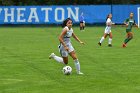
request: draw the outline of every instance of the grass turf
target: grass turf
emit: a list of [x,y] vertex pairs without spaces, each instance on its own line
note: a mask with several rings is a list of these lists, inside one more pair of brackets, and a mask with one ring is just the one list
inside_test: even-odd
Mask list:
[[52,51],[58,55],[60,55],[57,47],[59,43],[58,39],[58,35],[59,35],[62,29],[61,27],[9,27],[1,27],[0,30],[0,93],[60,93],[139,93],[140,89],[140,38],[139,40],[140,34],[140,29],[133,28],[134,32],[134,40],[130,41],[127,48],[121,48],[122,43],[125,38],[125,28],[123,27],[117,26],[112,28],[113,38],[113,47],[107,47],[108,39],[104,41],[101,47],[97,45],[98,42],[102,35],[103,35],[104,27],[86,27],[85,32],[80,32],[78,27],[73,27],[74,31],[80,39],[86,43],[86,45],[81,45],[77,42],[72,39],[73,46],[74,46],[79,59],[81,64],[81,69],[84,75],[77,75],[75,71],[73,60],[69,56],[69,64],[73,69],[72,75],[68,76],[65,75],[61,72],[63,65],[55,62],[54,60],[49,60],[48,57]]

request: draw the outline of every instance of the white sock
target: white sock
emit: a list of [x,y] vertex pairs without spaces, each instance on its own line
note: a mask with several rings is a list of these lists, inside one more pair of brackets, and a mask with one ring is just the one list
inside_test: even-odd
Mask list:
[[80,64],[77,58],[76,60],[75,58],[74,62],[77,72],[80,72]]
[[63,63],[64,65],[63,58],[58,56],[54,56],[53,59],[60,63]]
[[112,38],[109,38],[108,43],[109,44],[113,43],[112,42]]
[[101,44],[103,42],[105,38],[103,36],[100,41]]

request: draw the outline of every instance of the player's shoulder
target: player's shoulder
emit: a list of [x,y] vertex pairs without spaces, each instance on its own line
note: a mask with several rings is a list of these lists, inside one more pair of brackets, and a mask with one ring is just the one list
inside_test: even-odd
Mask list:
[[70,30],[66,25],[63,29],[64,30],[69,31],[73,31],[72,27]]
[[109,18],[108,17],[107,22],[110,22],[112,20]]
[[66,26],[62,29],[68,31],[70,29]]
[[127,18],[125,19],[129,21],[130,19],[131,18]]

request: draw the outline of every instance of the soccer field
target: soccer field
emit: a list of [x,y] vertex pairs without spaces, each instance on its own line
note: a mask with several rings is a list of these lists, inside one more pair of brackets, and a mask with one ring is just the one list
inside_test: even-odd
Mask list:
[[58,37],[62,29],[61,27],[1,27],[0,30],[0,93],[139,93],[140,91],[140,38],[139,40],[140,34],[140,29],[134,28],[133,27],[134,39],[128,43],[128,48],[121,48],[123,42],[125,38],[126,33],[125,32],[125,27],[117,26],[112,27],[113,39],[113,47],[108,47],[108,38],[104,41],[101,47],[97,45],[102,35],[103,35],[104,27],[86,27],[85,32],[80,32],[79,27],[73,27],[74,31],[80,39],[86,43],[85,45],[81,45],[76,41],[72,38],[72,42],[78,56],[79,60],[81,64],[81,70],[85,75],[77,75],[75,69],[74,63],[71,57],[69,57],[69,64],[73,69],[72,75],[67,76],[63,75],[62,71],[63,65],[58,63],[53,60],[48,59],[48,56],[53,52],[58,55],[60,55],[58,51],[58,46],[59,44]]

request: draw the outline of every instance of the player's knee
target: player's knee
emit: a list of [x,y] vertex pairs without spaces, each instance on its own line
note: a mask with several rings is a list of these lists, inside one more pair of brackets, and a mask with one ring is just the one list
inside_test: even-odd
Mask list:
[[110,36],[111,40],[113,37],[114,36]]
[[73,60],[77,59],[77,58],[76,54],[73,54],[72,56]]
[[73,60],[76,60],[78,58],[75,56],[74,55]]
[[77,59],[77,57],[75,53],[73,53],[72,56],[73,60]]
[[131,39],[133,39],[133,36],[128,37]]

